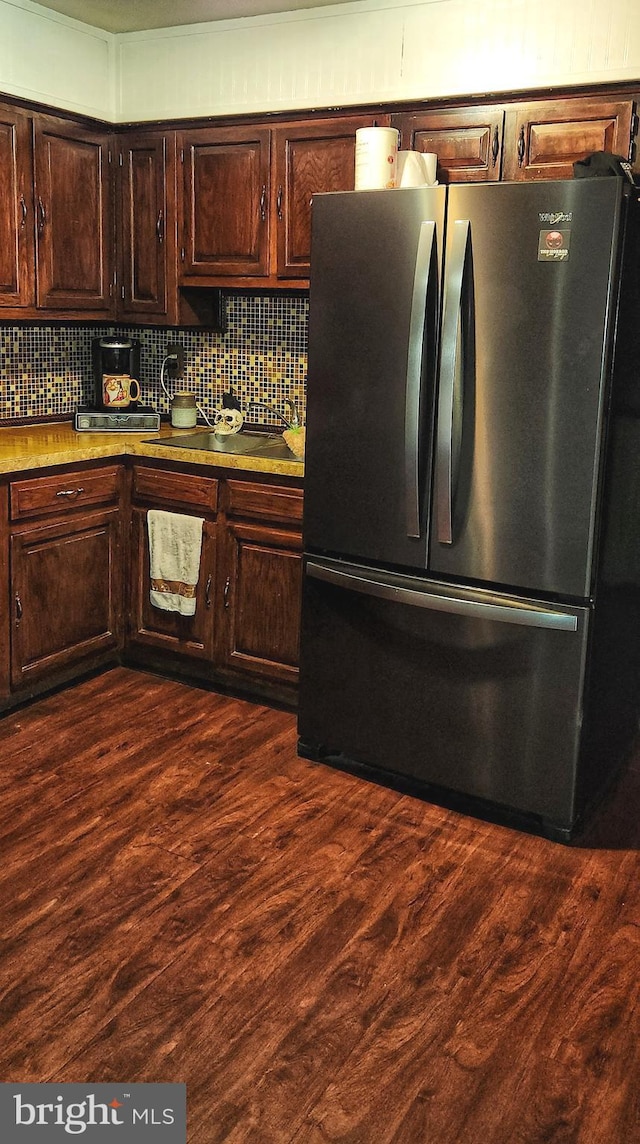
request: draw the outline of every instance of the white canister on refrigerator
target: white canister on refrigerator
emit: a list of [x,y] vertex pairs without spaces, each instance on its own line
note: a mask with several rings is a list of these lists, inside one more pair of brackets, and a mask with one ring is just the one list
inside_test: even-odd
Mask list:
[[398,132],[395,128],[379,127],[367,127],[356,130],[355,159],[355,190],[376,189],[390,189],[396,187],[396,167],[398,144]]

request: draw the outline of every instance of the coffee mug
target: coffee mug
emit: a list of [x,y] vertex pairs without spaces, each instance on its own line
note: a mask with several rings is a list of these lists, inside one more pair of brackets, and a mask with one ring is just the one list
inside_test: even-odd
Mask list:
[[128,375],[117,375],[103,374],[103,382],[102,389],[104,405],[109,407],[124,408],[139,400],[141,392],[139,382]]

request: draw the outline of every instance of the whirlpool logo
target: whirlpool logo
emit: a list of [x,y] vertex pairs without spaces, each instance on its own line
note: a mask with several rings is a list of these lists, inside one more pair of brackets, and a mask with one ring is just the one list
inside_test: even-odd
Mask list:
[[88,1085],[65,1083],[57,1085],[46,1084],[0,1084],[0,1139],[5,1144],[32,1144],[35,1140],[42,1144],[81,1135],[85,1141],[117,1140],[123,1144],[186,1144],[186,1086],[182,1084],[134,1084],[122,1087],[104,1084]]
[[546,212],[539,212],[539,222],[552,226],[556,226],[560,223],[572,222],[573,218],[573,211],[565,212],[561,211],[555,212],[548,211]]

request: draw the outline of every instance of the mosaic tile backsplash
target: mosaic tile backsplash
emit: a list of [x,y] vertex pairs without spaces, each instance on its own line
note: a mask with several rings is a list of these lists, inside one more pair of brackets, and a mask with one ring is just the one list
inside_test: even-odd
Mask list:
[[[0,326],[0,419],[72,414],[78,406],[93,404],[93,381],[91,359],[92,338],[116,332],[141,340],[141,374],[142,402],[167,415],[170,403],[160,387],[160,373],[168,342],[179,342],[184,348],[185,367],[182,379],[166,381],[169,391],[184,390],[195,393],[197,401],[208,415],[221,404],[223,392],[233,390],[245,412],[250,401],[263,401],[281,410],[285,399],[293,397],[304,419],[306,398],[308,295],[228,295],[226,299],[228,330],[223,334],[159,328],[97,326]],[[278,421],[267,412],[255,409],[246,419],[270,424]]]

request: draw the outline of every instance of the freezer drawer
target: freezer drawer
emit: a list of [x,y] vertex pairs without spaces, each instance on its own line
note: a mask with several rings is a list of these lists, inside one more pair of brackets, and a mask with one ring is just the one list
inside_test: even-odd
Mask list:
[[575,819],[586,649],[590,617],[589,608],[568,608],[480,591],[456,589],[423,578],[398,576],[331,561],[308,560],[305,575],[299,710],[299,730],[303,751],[319,758],[329,754],[425,784],[435,786],[538,818],[561,831],[570,829]]

